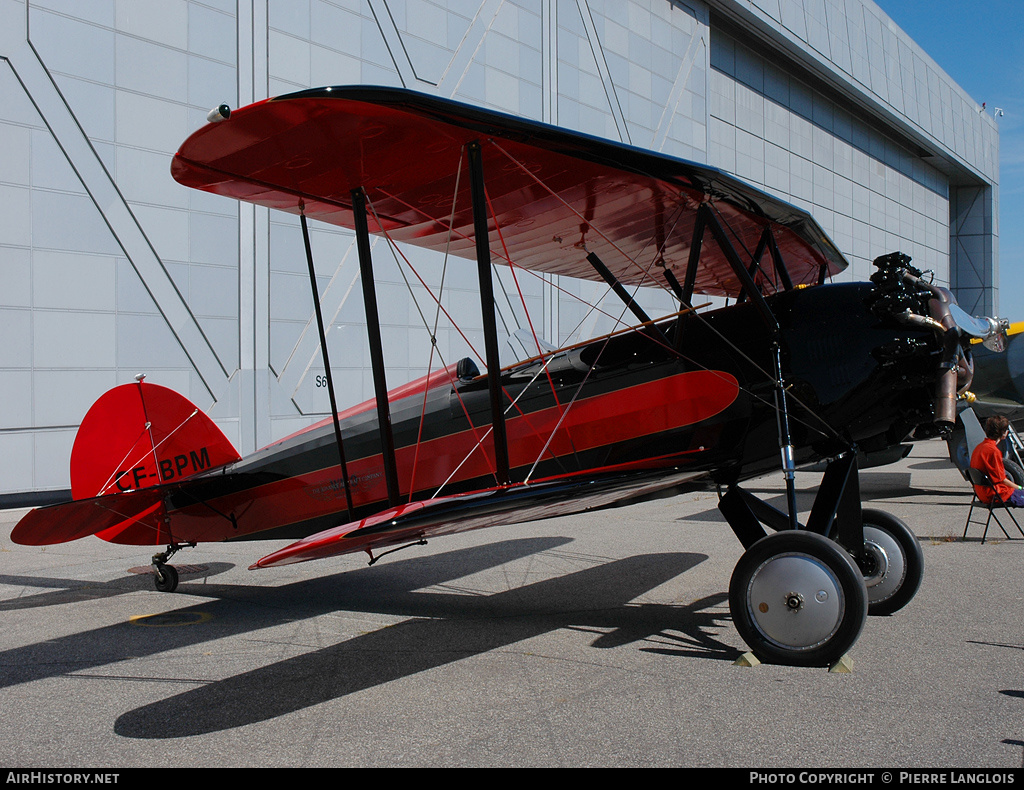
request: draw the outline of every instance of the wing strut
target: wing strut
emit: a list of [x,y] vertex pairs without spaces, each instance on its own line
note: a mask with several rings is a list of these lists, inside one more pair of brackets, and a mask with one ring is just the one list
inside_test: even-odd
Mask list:
[[706,223],[721,250],[741,284],[741,291],[748,294],[770,330],[776,338],[780,330],[777,320],[728,238],[724,228],[715,213],[709,209],[704,214]]
[[488,220],[480,143],[474,142],[468,145],[474,232],[485,343],[486,364],[494,440],[496,474],[498,485],[504,485],[510,483],[507,435],[502,404],[499,351],[494,310],[494,299],[488,229]]
[[352,497],[338,414],[332,375],[317,285],[306,216],[300,201],[300,221],[303,237],[312,292],[314,307],[319,333],[321,352],[325,368],[329,398],[345,493],[349,519],[354,517]]
[[668,340],[657,326],[628,292],[621,283],[607,267],[596,253],[589,252],[586,258],[591,265],[606,282],[634,315],[642,324],[650,327],[652,331],[660,335],[666,344],[670,344]]
[[[772,259],[777,275],[782,281],[783,290],[791,290],[793,285],[784,261],[775,241],[771,225],[766,225],[751,260],[748,272],[752,280],[760,268],[760,264],[766,250],[768,251]],[[748,297],[747,291],[743,290],[736,301],[741,302]]]
[[387,388],[378,309],[372,266],[372,260],[366,210],[366,196],[362,187],[351,190],[353,213],[365,313],[378,420],[378,426],[389,505],[396,508],[400,503],[400,497],[395,450]]
[[[756,283],[756,275],[760,268],[760,263],[766,249],[770,232],[770,226],[766,226],[764,232],[762,233],[757,246],[751,258],[751,262],[747,270],[748,276]],[[747,290],[743,289],[737,297],[737,303],[741,303],[745,301],[748,296]]]
[[[770,252],[777,272],[781,278],[785,290],[792,290],[794,286],[787,267],[779,249],[773,232],[770,225],[765,230],[767,237]],[[820,283],[823,282],[823,276]],[[822,269],[822,273],[826,270]]]
[[681,301],[686,307],[693,308],[693,295],[695,287],[696,276],[702,250],[704,233],[706,222],[706,215],[711,213],[706,204],[702,203],[698,208],[696,215],[685,276]]
[[774,314],[730,242],[717,216],[709,209],[704,214],[705,220],[719,246],[742,285],[742,290],[747,293],[770,330],[773,338],[772,344],[775,372],[775,394],[780,450],[787,491],[787,502],[791,529],[798,529],[795,489],[795,468],[794,449],[790,432],[785,381],[783,377],[780,342],[780,327]]
[[684,310],[689,306],[682,303],[683,299],[683,293],[681,285],[669,267],[662,260],[663,273],[665,278],[673,292],[680,301],[680,309]]

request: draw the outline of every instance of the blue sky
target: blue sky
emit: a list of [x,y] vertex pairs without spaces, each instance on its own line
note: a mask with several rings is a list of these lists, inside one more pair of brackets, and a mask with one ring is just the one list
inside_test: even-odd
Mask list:
[[998,119],[1000,130],[1000,168],[999,189],[1000,211],[999,261],[1000,265],[999,314],[1013,321],[1024,321],[1024,0],[876,0],[877,4],[913,39],[979,104],[985,101],[989,114],[998,106],[1006,114]]

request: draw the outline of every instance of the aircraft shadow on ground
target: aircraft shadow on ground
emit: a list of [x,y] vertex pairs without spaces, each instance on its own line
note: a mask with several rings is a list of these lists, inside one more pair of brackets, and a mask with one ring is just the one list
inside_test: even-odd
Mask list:
[[[5,666],[1,687],[82,671],[135,657],[143,657],[344,610],[405,617],[405,621],[273,664],[210,683],[122,714],[114,724],[114,733],[131,738],[173,738],[225,730],[273,718],[560,629],[595,632],[594,649],[644,642],[642,649],[675,655],[691,655],[732,661],[740,651],[715,639],[714,632],[730,619],[724,610],[712,611],[726,596],[712,596],[689,606],[629,604],[638,597],[705,561],[706,554],[670,553],[630,557],[488,595],[443,591],[443,586],[480,571],[543,552],[556,551],[572,539],[552,537],[511,540],[366,568],[273,588],[204,583],[198,591],[204,603],[164,613],[184,617],[199,610],[208,615],[201,625],[177,628],[143,628],[124,623],[0,652],[0,666]],[[178,592],[189,594],[186,580]]]
[[953,468],[953,463],[948,459],[936,459],[934,460],[920,461],[908,464],[909,469],[922,470],[947,470]]
[[[106,582],[86,582],[81,580],[65,578],[0,574],[0,584],[18,587],[54,588],[50,591],[23,596],[13,599],[0,601],[0,612],[53,606],[114,597],[134,592],[153,589],[154,585],[152,573],[130,573],[125,576]],[[202,568],[201,575],[205,579],[224,573],[235,566],[230,563],[207,563]],[[187,580],[191,575],[182,574],[183,580]]]
[[1008,745],[1022,747],[1022,755],[1021,768],[1024,769],[1024,741],[1016,739],[1005,739],[1001,742]]
[[[924,496],[931,498],[933,504],[941,504],[964,508],[965,517],[970,504],[972,492],[965,482],[963,490],[920,489],[910,486],[911,474],[901,472],[874,473],[860,473],[860,492],[864,507],[872,507],[872,501],[876,499],[884,500],[893,497]],[[786,512],[787,506],[786,495],[775,486],[743,485],[745,490],[760,497],[763,501],[779,510]],[[818,487],[810,488],[797,488],[796,495],[797,506],[802,519],[812,510]],[[717,522],[728,528],[727,522],[717,507],[680,517],[679,521]],[[884,501],[878,505],[884,508]]]

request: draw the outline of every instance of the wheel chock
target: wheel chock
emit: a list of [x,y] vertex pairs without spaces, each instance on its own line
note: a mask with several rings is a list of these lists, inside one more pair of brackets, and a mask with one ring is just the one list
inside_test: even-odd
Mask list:
[[734,663],[735,666],[740,666],[753,667],[757,666],[762,662],[751,652],[746,652],[739,657]]
[[849,654],[844,654],[841,658],[829,667],[829,673],[852,673],[853,669],[853,661]]

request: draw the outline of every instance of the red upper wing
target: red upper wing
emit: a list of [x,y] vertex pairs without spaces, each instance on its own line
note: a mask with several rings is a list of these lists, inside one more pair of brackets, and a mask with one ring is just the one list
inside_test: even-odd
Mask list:
[[[494,255],[533,270],[598,280],[586,257],[588,251],[596,252],[623,284],[665,284],[655,262],[661,259],[683,280],[698,206],[705,201],[714,208],[737,249],[752,256],[766,225],[770,224],[793,283],[812,283],[847,266],[841,254],[809,215],[716,170],[588,136],[412,92],[385,88],[322,88],[264,101],[234,111],[228,120],[204,126],[187,139],[173,160],[172,175],[182,184],[293,213],[352,228],[351,191],[362,186],[370,199],[370,232],[386,231],[393,239],[473,258],[473,221],[464,146],[480,142],[491,221],[490,245]],[[737,295],[740,285],[724,255],[712,241],[706,239],[694,290],[702,294]],[[762,268],[770,279],[775,276],[769,254],[763,255]]]

